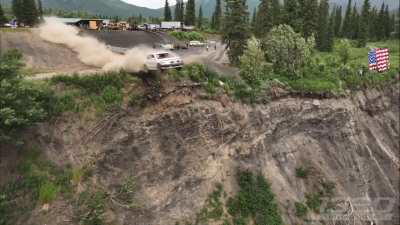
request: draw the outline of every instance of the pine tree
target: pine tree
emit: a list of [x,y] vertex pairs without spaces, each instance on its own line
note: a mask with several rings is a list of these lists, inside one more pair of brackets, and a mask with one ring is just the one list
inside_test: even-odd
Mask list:
[[23,8],[23,0],[13,0],[12,3],[12,10],[14,15],[19,22],[22,20],[23,14],[22,16],[23,12],[22,10]]
[[183,22],[184,20],[184,4],[183,0],[177,0],[175,8],[175,19],[176,21],[180,21]]
[[336,7],[335,11],[334,9],[335,14],[334,23],[334,36],[339,37],[341,34],[342,17],[342,7],[340,6],[341,7]]
[[352,10],[352,13],[350,17],[350,21],[349,34],[348,38],[352,39],[356,39],[359,37],[360,23],[360,17],[357,10],[357,5],[355,4]]
[[385,14],[384,16],[385,10],[385,5],[386,4],[382,3],[381,8],[378,15],[374,15],[375,12],[376,14],[375,8],[373,9],[371,14],[373,15],[372,18],[373,21],[372,22],[374,25],[374,29],[376,30],[371,30],[377,40],[381,40],[384,38],[385,34],[385,28],[383,24],[384,24],[385,20]]
[[400,6],[397,10],[397,16],[394,17],[395,21],[394,22],[394,36],[395,38],[399,38],[400,40]]
[[164,14],[164,20],[166,21],[170,21],[172,20],[171,9],[170,9],[168,0],[165,1]]
[[[396,30],[396,15],[394,14],[392,14],[391,19],[390,25],[391,31],[391,35],[393,31],[394,33]],[[393,35],[389,36],[391,37]]]
[[273,22],[273,26],[277,26],[277,25],[281,24],[282,20],[281,6],[279,2],[279,0],[272,0],[271,5],[271,11]]
[[352,16],[352,0],[349,0],[348,3],[343,23],[342,32],[341,36],[343,37],[350,38],[352,33],[351,28],[352,20],[351,22]]
[[312,35],[316,32],[318,14],[317,10],[318,6],[318,0],[301,0],[300,3],[300,18],[302,18],[302,31],[303,37],[307,40]]
[[301,28],[301,21],[299,17],[300,12],[298,0],[284,0],[284,10],[283,14],[282,23],[286,24],[292,27],[295,32],[300,32]]
[[0,25],[5,25],[3,24],[7,23],[7,19],[4,14],[4,12],[0,3]]
[[228,50],[228,54],[231,64],[238,65],[240,60],[239,59],[242,54],[246,48],[247,40],[250,36],[248,24],[248,17],[249,15],[246,0],[225,0],[226,4],[225,16],[223,30],[223,40],[227,45]]
[[185,22],[186,25],[189,26],[194,26],[196,23],[195,3],[195,0],[188,0],[186,7]]
[[36,6],[36,1],[34,0],[22,0],[22,10],[21,8],[22,13],[21,18],[21,22],[25,24],[26,25],[32,26],[38,23],[39,21],[38,19],[39,15],[38,10]]
[[379,22],[379,14],[377,8],[373,7],[370,12],[370,17],[369,15],[370,20],[369,27],[368,26],[369,35],[369,39],[373,40],[377,40],[378,38],[379,32],[378,34],[379,28],[378,26]]
[[216,30],[220,30],[221,26],[222,15],[222,11],[221,0],[216,0],[216,5],[215,10],[213,14],[213,18],[212,28]]
[[261,38],[265,37],[267,33],[271,30],[274,24],[273,20],[272,7],[269,0],[262,0],[259,6],[258,7],[258,12],[256,16],[256,20],[254,33],[257,38]]
[[[43,11],[42,0],[38,0],[38,12],[40,20],[41,21],[45,20],[43,18]],[[101,18],[103,17],[98,17]]]
[[250,26],[251,24],[251,27],[252,31],[255,32],[256,19],[257,15],[257,8],[255,7],[253,11],[251,22]]
[[318,22],[316,36],[316,48],[320,50],[321,51],[327,51],[327,37],[329,29],[328,28],[329,7],[328,0],[321,0],[318,11]]
[[335,15],[333,11],[332,14],[329,19],[327,32],[326,37],[325,45],[324,50],[330,52],[333,50],[334,42],[335,25],[335,21],[336,13]]
[[203,15],[202,6],[200,5],[198,17],[197,22],[197,26],[200,30],[202,27],[203,19]]
[[389,9],[388,5],[386,5],[383,18],[384,24],[383,22],[384,30],[384,36],[385,38],[389,38],[392,30],[391,25],[391,20],[390,16]]
[[177,0],[176,3],[174,13],[174,20],[176,21],[180,21],[180,9],[181,3],[180,5],[180,0]]
[[185,22],[185,4],[183,0],[181,0],[181,4],[180,9],[181,20],[179,21]]
[[210,26],[211,24],[211,29],[214,29],[215,31],[215,16],[216,15],[212,14],[211,18],[211,22]]
[[362,9],[359,23],[360,25],[359,29],[358,42],[358,47],[365,47],[366,44],[369,36],[369,31],[370,13],[370,4],[369,0],[364,0],[364,3]]

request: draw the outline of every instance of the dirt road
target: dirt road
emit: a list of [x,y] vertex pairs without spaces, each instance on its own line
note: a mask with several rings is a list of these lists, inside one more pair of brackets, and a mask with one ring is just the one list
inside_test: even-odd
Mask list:
[[43,41],[39,36],[36,29],[29,32],[0,32],[0,47],[3,52],[9,49],[18,49],[23,53],[25,65],[33,71],[50,72],[69,73],[84,70],[93,69],[95,68],[83,64],[78,58],[76,53],[69,49],[63,46]]
[[[90,73],[99,72],[100,69],[83,64],[78,58],[76,53],[62,45],[55,44],[47,42],[41,39],[36,30],[32,29],[31,32],[15,32],[1,33],[0,38],[1,48],[3,51],[14,48],[18,49],[23,53],[25,63],[35,75],[29,79],[42,79],[49,78],[57,74],[68,73]],[[169,43],[178,41],[165,33],[156,33],[140,31],[110,32],[84,31],[81,35],[89,35],[95,37],[108,45],[117,52],[122,53],[130,48],[141,45],[145,45],[151,47],[156,43]],[[234,75],[238,73],[237,69],[228,66],[228,60],[226,54],[224,45],[218,42],[215,50],[213,44],[208,50],[204,47],[191,47],[188,49],[173,51],[183,58],[186,63],[203,63],[213,70],[221,74],[230,75]]]

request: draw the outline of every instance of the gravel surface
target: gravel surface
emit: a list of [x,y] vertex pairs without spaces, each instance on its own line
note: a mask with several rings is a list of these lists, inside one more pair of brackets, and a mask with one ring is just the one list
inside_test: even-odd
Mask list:
[[[36,75],[34,79],[45,79],[61,73],[78,73],[84,71],[98,71],[101,69],[88,66],[79,61],[76,53],[64,46],[51,43],[42,40],[38,35],[34,29],[30,32],[1,33],[0,38],[0,46],[3,50],[15,48],[23,51],[25,62],[28,68],[32,68]],[[81,35],[89,35],[97,38],[105,43],[114,51],[122,54],[130,48],[141,45],[152,47],[157,43],[172,43],[178,41],[165,33],[159,33],[140,31],[115,31],[111,32],[83,31]],[[176,50],[174,52],[183,58],[186,63],[201,63],[205,64],[212,69],[221,74],[230,75],[234,75],[238,74],[238,69],[228,66],[229,61],[226,54],[225,47],[222,43],[217,42],[217,47],[215,50],[213,44],[208,50],[204,47],[189,47],[189,49]]]

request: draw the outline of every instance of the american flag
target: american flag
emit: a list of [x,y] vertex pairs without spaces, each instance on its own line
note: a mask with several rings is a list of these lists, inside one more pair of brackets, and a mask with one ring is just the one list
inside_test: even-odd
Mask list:
[[368,53],[369,63],[369,70],[377,70],[378,72],[382,72],[387,70],[388,69],[390,64],[389,61],[389,49],[385,48],[378,48],[372,50]]

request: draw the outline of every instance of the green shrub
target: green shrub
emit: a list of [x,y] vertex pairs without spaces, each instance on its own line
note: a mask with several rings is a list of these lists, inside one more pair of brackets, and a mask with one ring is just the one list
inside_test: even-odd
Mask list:
[[86,191],[81,193],[78,199],[77,203],[77,207],[76,218],[84,225],[101,225],[105,224],[104,221],[104,217],[105,207],[107,196],[105,192],[99,191],[89,192],[91,191]]
[[0,101],[1,105],[0,110],[0,141],[15,142],[11,140],[16,138],[16,133],[34,124],[45,120],[54,115],[55,111],[54,104],[56,100],[54,93],[46,86],[24,81],[21,75],[20,70],[23,64],[21,62],[22,56],[17,50],[12,50],[0,57]]
[[79,168],[76,168],[72,169],[71,174],[71,181],[73,185],[76,185],[80,183],[86,179],[91,175],[91,170],[87,167],[83,167]]
[[118,105],[122,103],[123,97],[123,96],[122,92],[115,87],[111,86],[106,86],[102,94],[102,97],[106,104],[109,105]]
[[338,81],[330,80],[326,79],[306,78],[302,78],[294,80],[290,83],[291,88],[295,91],[300,93],[309,94],[324,94],[328,93],[334,95],[342,93],[342,90],[340,86],[340,82]]
[[295,202],[296,216],[299,217],[303,218],[303,217],[307,216],[308,212],[308,210],[307,206],[302,203],[298,202]]
[[335,51],[340,58],[340,60],[342,64],[346,64],[349,62],[350,56],[351,43],[347,39],[343,39],[338,42],[338,43],[335,47]]
[[312,50],[315,44],[313,38],[309,38],[307,42],[300,34],[295,32],[289,25],[280,25],[271,29],[266,38],[263,40],[262,45],[264,52],[265,52],[267,61],[273,64],[274,70],[277,73],[283,73],[289,76],[299,76],[301,68],[311,59]]
[[196,224],[201,223],[199,224],[207,223],[210,219],[213,220],[217,221],[222,219],[224,211],[222,200],[221,202],[223,192],[223,188],[221,184],[217,184],[215,189],[209,196],[204,207],[201,211],[197,217]]
[[63,95],[59,96],[59,100],[57,105],[60,111],[71,111],[78,112],[90,106],[94,106],[99,113],[122,104],[123,100],[123,88],[126,82],[132,81],[125,72],[121,72],[117,73],[111,72],[110,73],[81,76],[76,75],[70,76],[64,75],[53,77],[50,83],[57,84],[61,83],[76,89],[66,91]]
[[303,167],[299,167],[297,168],[296,169],[296,177],[300,178],[305,179],[307,178],[310,172],[309,169]]
[[51,182],[46,182],[42,184],[41,185],[39,189],[39,201],[43,203],[49,203],[56,199],[57,195],[58,191],[59,193],[59,188],[54,184]]
[[233,221],[235,225],[241,224],[245,224],[249,218],[253,219],[255,225],[262,225],[266,224],[275,225],[281,225],[283,222],[276,202],[274,193],[273,193],[269,184],[265,178],[261,175],[255,175],[247,171],[240,171],[238,174],[238,182],[240,189],[238,195],[229,199],[227,203],[228,213],[234,218]]
[[269,65],[266,63],[263,51],[261,49],[261,44],[257,39],[253,38],[248,41],[247,48],[244,53],[240,58],[240,75],[245,82],[252,87],[257,88],[261,86],[263,82],[267,81],[267,75],[269,72]]
[[205,40],[205,37],[201,33],[194,31],[190,32],[174,31],[169,33],[170,35],[178,39],[179,40],[186,41],[190,41],[194,40],[203,41]]

